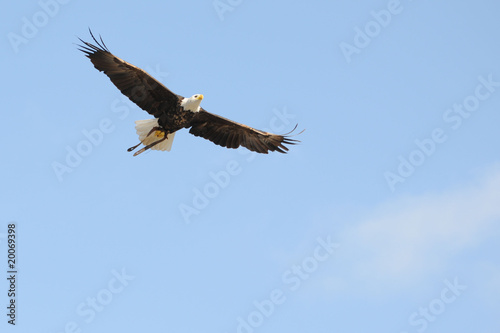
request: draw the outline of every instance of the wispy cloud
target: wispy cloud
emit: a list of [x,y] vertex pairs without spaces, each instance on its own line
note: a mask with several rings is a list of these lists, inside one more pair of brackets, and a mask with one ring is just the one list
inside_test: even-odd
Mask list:
[[365,289],[376,286],[377,291],[384,286],[395,291],[421,282],[430,275],[442,273],[461,252],[478,244],[489,236],[498,223],[500,216],[500,167],[496,167],[472,185],[451,190],[437,194],[429,194],[398,199],[381,206],[367,218],[347,229],[339,239],[342,244],[344,253],[339,255],[343,268],[335,267],[336,274],[325,282],[329,290],[350,289],[349,285]]

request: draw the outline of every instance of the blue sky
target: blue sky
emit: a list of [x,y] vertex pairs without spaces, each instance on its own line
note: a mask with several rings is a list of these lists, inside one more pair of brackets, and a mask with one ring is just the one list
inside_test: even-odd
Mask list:
[[[495,314],[500,304],[499,222],[500,218],[500,138],[498,133],[500,98],[499,4],[492,1],[434,2],[419,0],[309,2],[220,0],[216,1],[116,2],[39,0],[8,3],[1,12],[3,78],[0,244],[1,270],[7,275],[7,226],[15,222],[17,233],[16,328],[1,319],[2,332],[126,332],[149,331],[199,332],[499,332],[500,322]],[[76,47],[77,37],[89,41],[88,27],[101,36],[114,54],[152,74],[173,91],[184,96],[204,93],[203,108],[257,128],[285,133],[299,123],[301,145],[291,147],[289,154],[254,155],[243,150],[228,150],[183,131],[177,134],[171,152],[150,152],[134,157],[125,150],[138,142],[133,121],[151,117],[123,97],[104,74],[98,72]],[[6,313],[8,280],[0,282],[0,303]]]

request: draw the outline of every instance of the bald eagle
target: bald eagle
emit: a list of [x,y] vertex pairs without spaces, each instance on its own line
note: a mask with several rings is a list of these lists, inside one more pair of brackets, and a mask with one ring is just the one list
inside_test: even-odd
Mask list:
[[202,94],[196,94],[188,98],[175,94],[143,70],[117,57],[111,53],[101,38],[99,42],[90,31],[92,37],[96,45],[80,40],[84,45],[79,45],[79,50],[85,53],[96,69],[105,73],[116,87],[135,104],[156,118],[136,121],[136,131],[139,136],[140,143],[128,149],[129,153],[141,145],[145,146],[133,154],[135,156],[149,149],[165,151],[170,151],[175,134],[179,130],[183,128],[190,128],[189,133],[206,139],[222,147],[232,148],[245,147],[251,151],[266,154],[270,151],[284,153],[289,150],[284,144],[293,145],[300,141],[290,139],[289,134],[279,135],[255,129],[208,112],[199,106],[204,97]]

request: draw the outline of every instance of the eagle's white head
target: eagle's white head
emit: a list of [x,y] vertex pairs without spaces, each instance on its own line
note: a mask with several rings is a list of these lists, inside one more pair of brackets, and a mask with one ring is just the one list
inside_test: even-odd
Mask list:
[[184,98],[181,102],[181,106],[187,111],[196,112],[200,111],[200,104],[204,97],[202,94],[196,94],[188,98]]

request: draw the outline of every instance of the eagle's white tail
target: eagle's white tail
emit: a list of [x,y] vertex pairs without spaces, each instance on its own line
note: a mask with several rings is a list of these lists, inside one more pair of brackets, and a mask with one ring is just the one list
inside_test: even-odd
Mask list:
[[[158,137],[156,131],[150,133],[153,128],[158,126],[158,120],[155,118],[152,119],[135,121],[136,125],[136,132],[139,136],[140,140],[145,146],[159,140],[162,136]],[[170,151],[172,146],[173,140],[176,132],[168,134],[167,139],[157,144],[151,148],[153,150]]]

